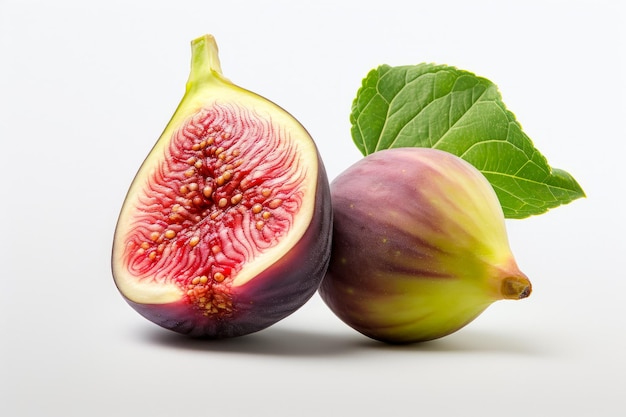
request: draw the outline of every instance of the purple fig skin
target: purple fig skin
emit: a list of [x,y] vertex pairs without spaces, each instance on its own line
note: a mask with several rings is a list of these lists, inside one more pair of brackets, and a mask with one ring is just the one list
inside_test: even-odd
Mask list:
[[527,278],[518,268],[510,251],[501,207],[493,189],[483,175],[469,163],[453,155],[439,150],[420,148],[397,148],[376,152],[360,160],[337,177],[330,185],[334,216],[333,245],[330,265],[319,291],[323,300],[342,321],[368,337],[388,343],[410,343],[435,339],[453,333],[470,322],[496,300],[525,298],[530,294],[531,286]]
[[128,304],[147,319],[167,329],[196,338],[221,339],[241,336],[263,330],[293,313],[308,301],[318,289],[327,269],[330,258],[332,235],[332,208],[330,198],[329,182],[322,162],[318,155],[319,164],[315,206],[310,224],[304,235],[292,249],[268,268],[242,286],[232,287],[232,316],[225,317],[205,316],[184,300],[165,304],[147,304],[137,303],[124,297]]

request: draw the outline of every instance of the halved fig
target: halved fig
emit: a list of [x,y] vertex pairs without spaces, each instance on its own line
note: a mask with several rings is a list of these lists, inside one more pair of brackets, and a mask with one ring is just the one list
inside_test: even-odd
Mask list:
[[266,328],[297,310],[317,291],[329,262],[332,227],[332,213],[328,180],[315,143],[302,125],[284,110],[266,99],[233,84],[222,75],[216,43],[212,36],[206,35],[192,41],[191,70],[184,97],[170,121],[133,180],[121,210],[115,233],[112,254],[112,271],[116,285],[129,304],[146,318],[168,329],[193,336],[215,338],[240,336]]

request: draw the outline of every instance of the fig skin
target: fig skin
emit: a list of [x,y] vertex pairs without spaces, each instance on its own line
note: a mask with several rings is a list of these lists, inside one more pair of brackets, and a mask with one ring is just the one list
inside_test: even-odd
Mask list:
[[[184,96],[163,133],[140,168],[128,191],[116,226],[112,255],[112,271],[116,286],[128,304],[147,319],[167,329],[193,337],[217,339],[240,336],[264,329],[293,313],[315,294],[326,271],[330,257],[332,229],[332,210],[328,178],[315,143],[303,126],[282,108],[260,96],[233,84],[222,75],[216,43],[212,36],[206,35],[192,41],[192,65]],[[229,116],[242,114],[249,118],[230,130],[236,132],[220,139],[236,145],[236,150],[217,148],[217,138],[210,155],[200,161],[196,169],[192,160],[190,173],[176,171],[182,160],[174,151],[184,155],[189,149],[178,149],[175,141],[194,134],[205,114],[212,115],[213,108]],[[138,243],[151,244],[149,231],[161,227],[161,235],[153,237],[155,245],[161,241],[159,266],[150,266],[150,257],[138,255],[143,249]],[[227,240],[237,233],[233,230],[241,225],[239,237],[261,236],[273,225],[270,237],[261,249],[253,243]],[[195,196],[205,207],[194,212],[196,200],[182,198],[180,194],[194,189],[187,182],[198,177],[195,188],[203,181],[211,186],[201,187]],[[287,187],[293,187],[294,200],[285,202],[275,196],[262,201],[265,191],[283,193]],[[260,165],[273,165],[286,172],[286,182],[280,183]],[[214,141],[205,132],[195,139],[193,151],[210,150],[206,143]],[[245,148],[279,156],[249,163],[255,155],[245,155]],[[194,222],[190,227],[174,221],[181,209],[173,206],[184,208]],[[268,139],[254,131],[250,120],[267,128],[274,137]],[[267,212],[257,212],[251,199],[262,202]],[[219,251],[213,251],[207,236],[211,234],[211,242],[220,241]],[[245,220],[264,214],[264,221],[250,222]],[[225,171],[226,158],[231,158],[233,167]],[[247,147],[235,140],[255,142]],[[286,223],[289,227],[283,233],[281,225]]]
[[519,270],[509,247],[502,210],[493,188],[477,169],[457,156],[439,150],[422,148],[396,148],[376,152],[362,159],[342,173],[331,183],[334,223],[331,262],[319,291],[322,299],[339,318],[354,329],[373,339],[393,344],[420,342],[439,338],[455,332],[473,320],[496,300],[526,298],[531,292],[530,280]]

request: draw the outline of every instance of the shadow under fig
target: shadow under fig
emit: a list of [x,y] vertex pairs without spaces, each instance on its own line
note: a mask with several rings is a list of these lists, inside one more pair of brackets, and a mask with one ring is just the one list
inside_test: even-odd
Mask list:
[[274,326],[255,333],[233,338],[219,339],[204,339],[192,338],[163,329],[157,328],[152,328],[144,332],[143,338],[150,342],[172,348],[200,351],[208,351],[230,353],[238,353],[280,356],[328,356],[348,354],[359,349],[358,342],[359,335],[341,334],[320,333],[313,331],[302,331],[278,326]]
[[551,354],[542,345],[535,343],[522,335],[513,335],[509,333],[499,333],[495,331],[488,331],[465,328],[450,335],[441,338],[419,343],[403,344],[388,344],[369,339],[358,340],[357,347],[385,351],[434,353],[468,353],[518,355],[533,356]]
[[364,336],[346,327],[345,331],[340,333],[326,333],[314,330],[302,330],[276,325],[255,333],[239,337],[215,340],[190,338],[180,334],[156,327],[149,327],[141,332],[141,339],[147,342],[171,348],[198,351],[298,357],[313,357],[370,354],[374,351],[381,351],[403,353],[411,352],[418,353],[487,353],[517,355],[544,355],[548,353],[538,345],[520,335],[516,335],[466,328],[446,337],[426,342],[394,345],[380,342]]

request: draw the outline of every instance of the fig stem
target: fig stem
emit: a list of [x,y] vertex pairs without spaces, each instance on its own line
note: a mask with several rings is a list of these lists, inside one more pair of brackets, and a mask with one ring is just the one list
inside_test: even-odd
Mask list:
[[504,299],[521,299],[525,298],[529,296],[532,290],[531,284],[529,280],[526,276],[523,275],[519,276],[513,276],[507,277],[502,280],[501,289],[501,293]]
[[191,88],[216,77],[223,78],[221,66],[219,58],[218,47],[214,37],[211,35],[207,34],[192,40],[191,45],[192,52],[191,61],[191,68],[189,78],[187,84],[187,92]]

